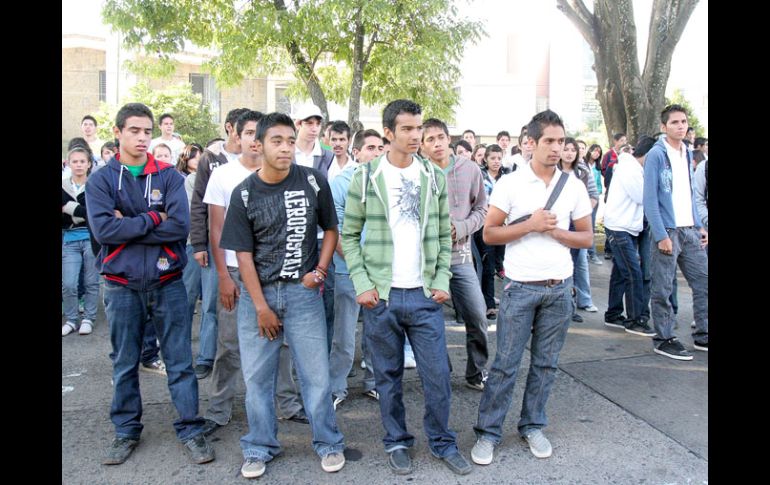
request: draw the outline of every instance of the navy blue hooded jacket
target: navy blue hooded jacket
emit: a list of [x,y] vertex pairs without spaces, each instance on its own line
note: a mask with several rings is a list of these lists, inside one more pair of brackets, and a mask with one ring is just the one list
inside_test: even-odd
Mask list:
[[[109,161],[106,166],[90,176],[86,185],[87,214],[90,228],[95,238],[102,246],[97,259],[97,266],[106,279],[135,290],[148,290],[157,288],[180,277],[187,262],[185,248],[189,227],[189,211],[183,176],[171,165],[155,160],[151,154],[147,154],[148,160],[143,173],[136,178],[119,161],[119,155]],[[159,212],[165,212],[169,218],[163,222]],[[120,211],[122,218],[116,217],[114,210]]]

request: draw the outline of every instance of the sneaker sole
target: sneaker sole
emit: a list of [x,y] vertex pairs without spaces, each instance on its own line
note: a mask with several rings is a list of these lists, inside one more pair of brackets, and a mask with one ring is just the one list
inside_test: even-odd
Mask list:
[[395,466],[389,458],[388,463],[389,467],[395,474],[400,475],[404,475],[411,474],[413,470],[413,467],[411,463],[409,467],[407,468],[399,468]]
[[465,386],[471,389],[479,391],[483,391],[484,389],[484,385],[482,384],[474,384],[466,381]]
[[625,329],[625,325],[607,322],[605,320],[604,325],[609,327],[616,328]]
[[652,337],[656,335],[656,332],[646,333],[645,333],[641,331],[631,330],[627,328],[625,328],[625,332],[632,334],[639,335],[639,336]]
[[345,463],[344,459],[340,464],[331,466],[325,466],[322,462],[322,468],[324,472],[331,473],[336,472],[340,470],[344,467]]
[[266,467],[264,467],[259,470],[255,472],[246,472],[242,470],[241,469],[241,473],[244,478],[256,478],[261,476],[265,473]]
[[211,462],[215,460],[215,456],[213,454],[209,457],[207,457],[199,459],[192,459],[193,463],[198,464],[203,464]]
[[701,351],[708,351],[708,347],[702,347],[696,344],[694,345],[694,349]]
[[682,356],[668,353],[660,350],[656,348],[654,348],[654,353],[668,357],[677,360],[688,361],[693,360],[693,356],[692,355],[686,356]]

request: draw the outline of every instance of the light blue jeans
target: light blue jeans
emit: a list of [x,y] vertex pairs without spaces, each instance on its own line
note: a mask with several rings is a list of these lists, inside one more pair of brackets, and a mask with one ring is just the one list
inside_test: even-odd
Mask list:
[[548,397],[555,378],[560,351],[565,341],[574,306],[571,295],[572,279],[568,279],[552,287],[539,286],[517,282],[505,278],[497,324],[497,351],[479,404],[478,421],[474,428],[476,435],[497,444],[501,442],[504,419],[511,406],[516,378],[526,344],[532,338],[530,364],[518,428],[519,433],[523,436],[531,429],[538,429],[547,425],[545,410]]
[[281,449],[277,436],[277,424],[274,400],[279,360],[279,353],[284,337],[287,341],[296,367],[305,409],[310,422],[313,437],[312,446],[320,457],[344,450],[343,437],[337,426],[329,382],[329,365],[327,349],[327,332],[322,298],[318,289],[308,289],[300,283],[278,281],[263,286],[262,290],[267,303],[282,323],[282,335],[272,341],[260,336],[255,306],[246,288],[241,285],[241,294],[238,309],[238,334],[242,368],[246,389],[245,403],[249,430],[240,440],[244,457],[268,462],[280,453]]
[[348,274],[336,273],[335,278],[334,303],[334,330],[329,361],[331,389],[333,396],[344,399],[347,395],[347,377],[352,367],[355,353],[355,337],[360,306],[356,301],[356,292]]
[[99,272],[95,265],[95,259],[91,247],[89,239],[62,243],[62,296],[64,307],[64,313],[67,321],[73,323],[77,328],[79,319],[78,306],[78,282],[81,266],[84,270],[84,281],[85,289],[84,306],[85,312],[83,318],[95,322],[97,313],[99,288]]
[[577,308],[585,308],[593,305],[590,284],[587,249],[584,248],[579,250],[571,249],[571,253],[573,261],[573,273],[574,285],[576,290]]
[[201,269],[202,304],[201,311],[199,339],[199,351],[196,360],[196,365],[201,365],[213,366],[214,360],[216,355],[217,339],[217,303],[219,299],[218,286],[218,275],[215,263],[211,253],[210,247],[208,247],[208,266]]

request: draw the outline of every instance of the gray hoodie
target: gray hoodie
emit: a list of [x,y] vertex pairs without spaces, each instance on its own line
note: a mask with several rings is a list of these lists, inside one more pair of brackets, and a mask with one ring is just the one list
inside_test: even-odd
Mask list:
[[447,182],[447,190],[450,220],[456,231],[456,240],[452,244],[451,264],[472,264],[471,235],[482,227],[487,213],[487,198],[481,171],[476,163],[466,158],[450,155],[454,159],[454,163],[446,174]]

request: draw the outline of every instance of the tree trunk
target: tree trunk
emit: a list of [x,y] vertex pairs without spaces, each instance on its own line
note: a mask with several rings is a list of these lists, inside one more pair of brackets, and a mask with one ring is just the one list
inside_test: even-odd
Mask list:
[[353,61],[353,72],[350,93],[348,115],[348,123],[351,127],[353,133],[360,130],[362,126],[359,120],[361,95],[363,84],[363,74],[365,62],[364,55],[364,42],[365,32],[362,17],[362,6],[359,6],[355,15],[355,31]]

